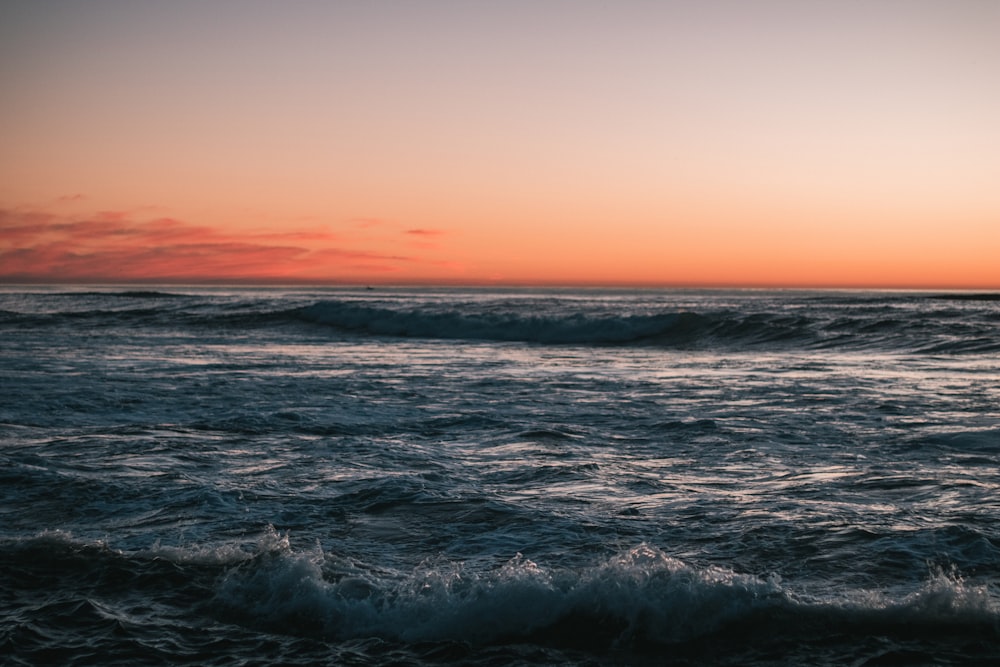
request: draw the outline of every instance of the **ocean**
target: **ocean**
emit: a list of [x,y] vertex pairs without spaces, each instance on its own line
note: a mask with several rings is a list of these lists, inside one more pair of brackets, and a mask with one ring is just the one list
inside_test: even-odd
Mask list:
[[0,287],[0,656],[3,665],[1000,665],[1000,296],[961,292],[607,290],[402,288],[86,288]]

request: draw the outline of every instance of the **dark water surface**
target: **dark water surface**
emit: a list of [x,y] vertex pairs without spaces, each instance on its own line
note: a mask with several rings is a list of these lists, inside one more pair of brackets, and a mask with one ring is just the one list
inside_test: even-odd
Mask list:
[[138,291],[9,287],[0,292],[0,654],[3,664],[418,665],[598,664],[851,665],[1000,664],[1000,301],[991,294],[808,292],[163,289]]

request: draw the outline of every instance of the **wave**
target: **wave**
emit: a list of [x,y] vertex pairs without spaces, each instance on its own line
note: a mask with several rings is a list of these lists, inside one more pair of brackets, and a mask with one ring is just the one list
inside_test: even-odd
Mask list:
[[[0,302],[0,326],[29,327],[63,326],[113,329],[117,327],[195,327],[202,331],[238,332],[274,328],[315,332],[318,328],[337,336],[512,342],[546,345],[642,346],[684,349],[792,348],[906,352],[929,355],[984,354],[1000,352],[999,313],[992,299],[963,299],[964,295],[945,295],[934,299],[853,295],[848,297],[714,296],[643,295],[628,298],[550,294],[530,298],[502,293],[474,296],[464,292],[444,294],[403,293],[371,297],[363,293],[318,299],[316,294],[226,293],[180,293],[149,291],[128,291],[38,295],[16,295]],[[942,299],[958,299],[947,305]]]
[[695,339],[707,321],[704,316],[693,313],[669,313],[646,315],[608,315],[580,313],[545,315],[510,309],[496,312],[472,312],[460,308],[444,310],[395,309],[344,302],[324,301],[300,309],[295,313],[301,320],[329,326],[346,331],[383,336],[532,342],[556,344],[605,344],[637,342],[666,336]]
[[733,309],[705,310],[665,310],[625,313],[599,308],[537,308],[522,303],[487,309],[478,304],[451,304],[448,308],[412,307],[339,301],[320,301],[286,313],[296,319],[351,334],[392,337],[606,346],[629,345],[680,348],[728,347],[841,349],[902,351],[926,354],[988,353],[1000,351],[995,322],[969,322],[967,315],[956,311],[902,312],[862,309],[846,313],[819,309],[803,312],[747,312]]
[[525,642],[587,649],[653,645],[673,645],[777,636],[789,641],[801,641],[821,633],[837,632],[849,636],[932,634],[936,637],[959,634],[1000,638],[1000,605],[987,586],[967,584],[957,574],[937,571],[915,590],[896,594],[862,590],[815,598],[795,593],[774,576],[762,578],[718,567],[695,567],[644,543],[594,566],[568,569],[546,568],[519,554],[495,570],[477,572],[460,564],[432,559],[406,575],[391,574],[322,552],[296,554],[270,537],[270,553],[229,571],[214,600],[227,618],[270,632],[301,634],[339,640],[372,636],[405,642],[456,641],[479,645]]
[[1000,428],[984,429],[939,432],[921,437],[912,442],[910,446],[928,446],[950,450],[983,454],[1000,454]]
[[[249,637],[292,638],[292,652],[301,655],[302,641],[317,643],[321,655],[332,647],[420,647],[427,654],[470,658],[469,650],[484,652],[533,646],[579,657],[669,651],[699,663],[723,655],[748,663],[762,653],[786,654],[807,647],[828,652],[836,645],[855,652],[858,646],[904,646],[925,656],[966,655],[972,646],[987,660],[1000,657],[1000,600],[988,584],[966,582],[957,573],[938,569],[906,590],[826,590],[806,595],[774,575],[761,577],[717,566],[688,564],[646,543],[588,565],[547,567],[519,554],[494,566],[431,558],[408,571],[321,549],[295,550],[287,535],[267,527],[254,545],[154,546],[129,553],[61,532],[0,540],[4,588],[11,617],[22,619],[0,643],[23,655],[42,654],[70,638],[88,647],[103,642],[122,651],[125,640],[164,644],[169,637],[174,662],[192,664],[211,658],[218,647],[206,643],[205,628],[216,628],[237,639]],[[230,655],[236,642],[220,653]],[[365,664],[379,664],[376,654]]]
[[[133,299],[170,299],[183,298],[188,295],[176,292],[167,292],[156,290],[125,290],[121,291],[97,291],[75,292],[70,294],[77,296],[106,297],[113,297]],[[67,293],[60,293],[59,296],[65,296]]]
[[955,293],[930,295],[926,298],[945,300],[968,301],[1000,301],[1000,293],[989,292],[981,293],[969,293],[957,292]]

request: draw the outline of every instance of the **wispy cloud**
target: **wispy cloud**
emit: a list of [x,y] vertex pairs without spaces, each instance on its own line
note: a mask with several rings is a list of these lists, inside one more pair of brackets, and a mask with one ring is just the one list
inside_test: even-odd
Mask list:
[[136,219],[129,211],[102,211],[83,218],[64,218],[46,211],[0,208],[0,280],[52,282],[186,281],[365,280],[367,275],[390,274],[421,259],[357,246],[324,227],[238,233],[204,225],[195,225],[173,218]]
[[410,235],[426,237],[433,237],[445,234],[444,230],[416,228],[418,229],[409,229],[404,232],[405,234]]

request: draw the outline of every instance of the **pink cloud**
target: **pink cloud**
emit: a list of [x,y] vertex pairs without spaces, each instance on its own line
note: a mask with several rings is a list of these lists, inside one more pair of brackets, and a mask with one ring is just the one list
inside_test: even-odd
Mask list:
[[165,217],[143,220],[123,211],[102,211],[83,219],[64,218],[43,211],[0,209],[0,280],[51,282],[207,281],[242,280],[293,280],[364,279],[365,274],[388,274],[419,260],[412,257],[382,253],[359,247],[347,247],[334,232],[322,227],[248,233],[239,233]]

